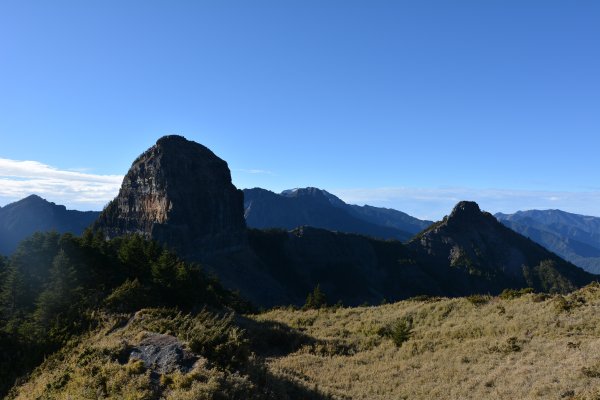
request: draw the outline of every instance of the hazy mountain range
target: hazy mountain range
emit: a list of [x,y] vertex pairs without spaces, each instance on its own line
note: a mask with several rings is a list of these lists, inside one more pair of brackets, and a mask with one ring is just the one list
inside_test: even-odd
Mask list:
[[[288,230],[306,226],[341,232],[358,234],[383,239],[409,240],[417,233],[432,225],[432,221],[420,220],[400,211],[380,207],[350,205],[324,190],[311,187],[283,191],[280,195],[261,188],[244,189],[244,214],[248,227],[261,229],[278,228]],[[600,218],[569,213],[559,210],[529,210],[510,214],[496,213],[495,217],[506,226],[527,237],[574,264],[592,273],[600,273]],[[11,254],[20,241],[37,231],[54,231],[79,235],[96,220],[101,212],[68,210],[63,206],[47,201],[35,194],[0,208],[0,254]]]
[[95,221],[100,213],[91,211],[87,212],[68,210],[64,206],[49,202],[36,195],[32,195],[23,199],[0,208],[0,254],[11,254],[22,240],[37,231],[56,231],[60,233],[65,233],[69,232],[78,235],[80,234]]
[[403,241],[407,240],[433,223],[432,221],[423,221],[397,210],[367,206],[349,205],[327,191],[312,187],[287,190],[279,194],[260,188],[244,189],[244,214],[248,227],[264,229],[270,228],[293,229],[300,226],[310,226],[335,231],[360,234],[383,239],[395,239]]
[[529,211],[521,211],[514,214],[505,214],[499,213],[495,215],[497,219],[510,228],[528,237],[569,261],[593,273],[600,273],[600,218],[569,213],[559,210],[531,210]]

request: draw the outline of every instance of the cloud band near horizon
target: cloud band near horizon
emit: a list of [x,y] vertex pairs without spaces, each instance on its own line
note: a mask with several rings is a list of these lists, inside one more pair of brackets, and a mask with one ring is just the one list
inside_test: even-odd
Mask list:
[[[537,191],[502,189],[446,188],[381,187],[383,188],[351,188],[332,190],[330,191],[348,203],[361,205],[365,204],[396,209],[422,219],[438,220],[449,213],[456,203],[462,200],[476,201],[482,209],[494,213],[498,212],[511,213],[521,210],[538,209],[559,209],[573,213],[596,216],[600,216],[600,191],[571,192],[567,191]],[[123,179],[122,175],[100,175],[68,170],[62,170],[37,161],[23,161],[0,158],[0,206],[36,194],[58,204],[82,210],[99,210],[117,195]]]
[[100,175],[59,169],[37,161],[23,161],[0,158],[0,201],[4,204],[21,199],[32,194],[36,194],[56,203],[87,210],[95,210],[100,209],[117,195],[124,176],[114,175]]

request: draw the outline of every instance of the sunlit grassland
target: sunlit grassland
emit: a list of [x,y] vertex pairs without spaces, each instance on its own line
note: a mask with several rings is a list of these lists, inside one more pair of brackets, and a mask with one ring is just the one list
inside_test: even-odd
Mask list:
[[[421,399],[438,398],[449,399],[600,398],[600,288],[592,285],[565,297],[528,294],[512,299],[480,296],[450,299],[431,299],[424,301],[406,301],[381,306],[297,311],[282,309],[274,310],[256,317],[260,320],[273,320],[292,326],[313,337],[329,343],[328,348],[306,347],[286,356],[268,359],[270,371],[299,381],[335,398],[370,399]],[[406,317],[413,321],[411,337],[399,347],[380,333],[382,328]]]
[[[21,399],[47,398],[72,399],[103,398],[126,399],[277,399],[281,398],[346,399],[600,399],[600,285],[594,284],[568,295],[518,294],[503,297],[475,296],[464,298],[424,298],[377,306],[348,308],[334,307],[311,310],[280,308],[258,314],[236,317],[222,331],[227,351],[199,362],[189,373],[176,372],[158,377],[135,362],[118,359],[124,350],[137,343],[149,332],[169,333],[178,337],[191,349],[213,322],[165,310],[144,310],[135,314],[103,315],[99,320],[99,329],[80,337],[48,359],[21,385],[13,390],[11,397]],[[222,356],[239,353],[235,346],[248,346],[248,357],[232,368]]]

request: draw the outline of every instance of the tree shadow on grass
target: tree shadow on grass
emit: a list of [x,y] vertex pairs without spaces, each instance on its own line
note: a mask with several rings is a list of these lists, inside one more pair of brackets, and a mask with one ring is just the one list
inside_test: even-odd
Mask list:
[[253,372],[249,374],[250,378],[256,386],[260,388],[262,396],[260,396],[261,399],[286,400],[329,400],[334,399],[332,395],[324,393],[315,387],[309,387],[310,383],[303,383],[303,376],[292,377],[278,376],[267,370],[264,364],[256,364],[253,368]]
[[250,341],[250,350],[260,357],[282,357],[297,351],[304,346],[313,346],[318,343],[318,340],[300,331],[282,323],[274,321],[258,321],[242,316],[238,316],[236,320],[237,324],[245,330]]
[[319,345],[320,341],[309,335],[282,323],[274,321],[258,321],[238,315],[236,323],[245,330],[250,342],[250,349],[257,357],[249,367],[249,375],[254,383],[263,390],[265,399],[314,400],[324,400],[333,399],[331,395],[326,394],[315,388],[311,388],[309,383],[303,383],[309,379],[301,375],[287,377],[273,374],[266,366],[265,358],[283,357],[295,352],[304,347],[308,347],[310,351]]

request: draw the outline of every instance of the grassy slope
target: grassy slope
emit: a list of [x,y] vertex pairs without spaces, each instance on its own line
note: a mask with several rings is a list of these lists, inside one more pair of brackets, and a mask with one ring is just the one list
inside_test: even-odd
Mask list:
[[[600,286],[591,285],[565,297],[559,296],[546,299],[540,295],[530,294],[514,299],[476,297],[471,300],[489,300],[483,305],[465,298],[407,301],[375,307],[341,308],[303,311],[280,309],[240,319],[250,342],[261,340],[253,349],[259,353],[252,362],[266,367],[261,378],[235,373],[204,362],[189,374],[176,373],[153,384],[149,372],[129,363],[119,363],[117,356],[126,344],[135,344],[144,332],[161,326],[160,321],[138,323],[135,319],[124,327],[113,329],[118,320],[110,317],[104,321],[102,327],[47,360],[12,395],[19,399],[50,398],[97,398],[100,393],[110,398],[150,399],[255,398],[420,399],[440,398],[449,399],[565,398],[588,399],[600,398]],[[413,318],[413,335],[399,347],[380,333],[382,329],[405,317]]]
[[[475,305],[465,298],[423,302],[405,301],[389,305],[321,311],[295,311],[275,310],[259,316],[260,320],[274,320],[300,328],[307,334],[331,343],[329,351],[302,350],[282,358],[274,358],[269,361],[269,368],[273,373],[295,379],[340,399],[427,399],[434,398],[455,399],[600,398],[600,287],[590,286],[564,298],[560,296],[542,301],[539,296],[531,294],[512,300],[493,298],[485,305]],[[413,316],[413,336],[398,349],[389,339],[381,338],[377,333],[381,327],[407,316]],[[337,347],[343,353],[355,353],[335,355]]]

